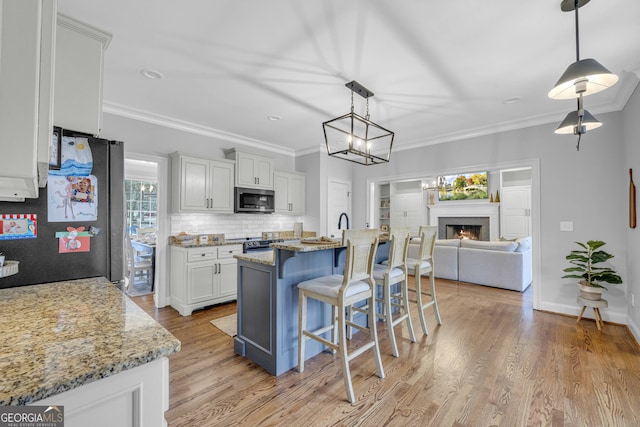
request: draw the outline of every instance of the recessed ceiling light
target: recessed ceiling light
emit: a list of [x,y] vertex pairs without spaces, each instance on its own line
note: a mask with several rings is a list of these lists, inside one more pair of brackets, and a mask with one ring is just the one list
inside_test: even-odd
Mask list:
[[270,115],[266,118],[271,121],[276,121],[281,120],[282,117],[278,115]]
[[521,98],[520,96],[516,96],[509,98],[503,101],[504,104],[512,104],[520,102]]
[[150,69],[143,69],[142,68],[141,73],[144,77],[151,79],[160,79],[164,77],[162,73],[156,70]]

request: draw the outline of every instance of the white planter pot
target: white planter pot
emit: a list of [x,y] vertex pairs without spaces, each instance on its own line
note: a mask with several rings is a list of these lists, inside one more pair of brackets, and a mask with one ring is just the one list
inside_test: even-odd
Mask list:
[[586,282],[582,281],[578,284],[580,291],[580,296],[585,299],[592,300],[596,301],[601,299],[603,288],[596,287],[590,286],[585,285]]

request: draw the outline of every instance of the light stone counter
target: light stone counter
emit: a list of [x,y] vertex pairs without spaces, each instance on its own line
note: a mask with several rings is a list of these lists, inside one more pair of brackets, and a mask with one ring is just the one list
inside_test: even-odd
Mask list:
[[234,258],[238,259],[266,265],[275,266],[274,250],[268,250],[270,251],[255,252],[251,253],[234,255]]
[[275,258],[275,250],[280,249],[296,252],[311,252],[342,247],[341,241],[316,243],[303,243],[298,240],[279,243],[272,243],[270,246],[274,249],[270,251],[254,252],[243,254],[234,255],[234,258],[241,260],[272,266],[276,265]]
[[0,290],[0,329],[1,333],[0,352],[0,405],[22,405],[52,396],[151,362],[179,351],[181,343],[105,278],[90,278],[77,280],[4,289]]
[[270,245],[273,249],[282,249],[291,251],[296,252],[310,252],[322,250],[331,249],[342,247],[342,242],[338,240],[333,241],[335,242],[321,242],[313,243],[312,241],[308,241],[308,243],[304,243],[304,241],[295,241],[279,243],[275,243]]

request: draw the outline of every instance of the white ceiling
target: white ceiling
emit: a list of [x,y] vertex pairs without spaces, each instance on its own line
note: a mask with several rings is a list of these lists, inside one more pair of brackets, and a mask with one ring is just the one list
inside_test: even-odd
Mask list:
[[[114,34],[105,56],[104,100],[106,112],[162,124],[289,154],[317,151],[324,143],[321,123],[350,111],[350,92],[343,84],[354,79],[376,94],[370,100],[371,120],[395,132],[394,149],[402,149],[543,123],[559,123],[569,111],[575,110],[575,100],[551,100],[546,95],[569,64],[575,61],[574,14],[560,11],[560,0],[453,0],[447,1],[401,0],[58,0],[58,11]],[[593,115],[621,109],[637,83],[640,72],[640,0],[593,0],[579,10],[581,58],[594,57],[622,79],[612,88],[584,99],[585,106]],[[153,81],[142,76],[141,69],[159,70],[165,78]],[[364,99],[355,95],[356,111],[364,115]],[[518,96],[520,101],[509,105],[503,101]],[[283,117],[278,121],[267,120],[270,114]]]

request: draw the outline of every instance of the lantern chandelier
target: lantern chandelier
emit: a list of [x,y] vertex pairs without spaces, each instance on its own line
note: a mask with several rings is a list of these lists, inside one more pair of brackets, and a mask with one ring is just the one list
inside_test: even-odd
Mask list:
[[[323,128],[328,155],[364,165],[371,165],[389,162],[394,136],[394,132],[388,130],[370,120],[368,98],[375,95],[356,81],[352,81],[344,85],[351,90],[351,112],[323,123]],[[366,115],[363,117],[354,112],[354,91],[366,99]]]
[[579,152],[580,136],[588,131],[603,125],[583,107],[583,97],[603,90],[608,88],[617,82],[618,77],[607,69],[594,59],[580,59],[579,40],[579,28],[578,9],[588,3],[591,0],[563,0],[561,4],[561,11],[566,12],[575,11],[576,62],[572,63],[562,75],[554,87],[547,95],[553,99],[577,99],[577,110],[569,113],[554,132],[558,134],[569,134],[578,135],[577,149]]

